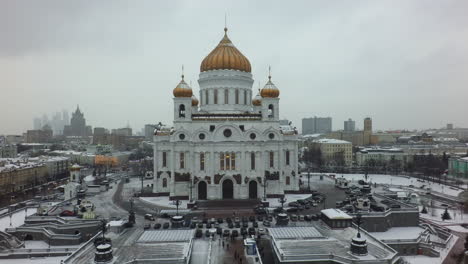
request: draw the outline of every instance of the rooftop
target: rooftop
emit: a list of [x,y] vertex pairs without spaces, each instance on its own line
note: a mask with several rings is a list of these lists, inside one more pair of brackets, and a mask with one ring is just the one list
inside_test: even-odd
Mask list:
[[329,139],[325,138],[323,139],[317,139],[313,141],[314,143],[329,144],[350,144],[352,143],[347,141],[335,139]]
[[326,209],[321,211],[321,213],[328,217],[330,219],[352,219],[352,217],[341,210],[339,209],[329,208],[331,209]]

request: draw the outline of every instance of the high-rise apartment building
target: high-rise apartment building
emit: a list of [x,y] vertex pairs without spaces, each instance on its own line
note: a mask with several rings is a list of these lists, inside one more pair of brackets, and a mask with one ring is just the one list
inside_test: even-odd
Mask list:
[[349,118],[347,121],[344,121],[344,131],[347,132],[351,132],[355,131],[355,121]]
[[317,116],[310,118],[303,118],[302,121],[302,133],[303,135],[307,134],[324,133],[328,133],[332,131],[332,118],[330,117],[315,117]]

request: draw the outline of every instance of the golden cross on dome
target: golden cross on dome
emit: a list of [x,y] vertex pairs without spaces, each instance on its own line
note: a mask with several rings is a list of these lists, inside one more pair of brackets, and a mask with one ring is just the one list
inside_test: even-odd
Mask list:
[[182,63],[182,75],[181,76],[183,81],[184,79],[184,66]]
[[269,66],[269,76],[268,77],[270,81],[271,79],[271,66]]

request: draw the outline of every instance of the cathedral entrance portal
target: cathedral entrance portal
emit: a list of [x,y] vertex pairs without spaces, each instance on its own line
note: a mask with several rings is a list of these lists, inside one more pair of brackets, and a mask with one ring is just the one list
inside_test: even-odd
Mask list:
[[249,186],[249,198],[252,199],[256,199],[258,198],[257,189],[257,182],[255,181],[250,181]]
[[232,180],[228,179],[226,180],[224,180],[222,186],[222,198],[225,199],[233,199],[233,184]]
[[207,198],[207,183],[204,181],[202,181],[198,183],[198,200],[206,200]]

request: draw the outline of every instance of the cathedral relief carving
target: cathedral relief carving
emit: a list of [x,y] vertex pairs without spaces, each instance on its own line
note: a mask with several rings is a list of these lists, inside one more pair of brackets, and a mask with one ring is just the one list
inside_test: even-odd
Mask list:
[[291,173],[291,175],[295,177],[296,175],[294,169]]
[[237,184],[241,184],[242,182],[241,178],[242,178],[240,174],[235,174],[237,175],[233,175],[233,177],[236,181]]
[[262,184],[262,178],[261,177],[257,177],[257,182],[261,184]]
[[244,183],[247,184],[249,182],[250,178],[249,177],[245,177],[244,179]]
[[205,178],[204,178],[207,183],[207,184],[211,184],[211,178],[209,176],[205,176]]
[[268,171],[265,171],[265,179],[270,181],[271,180],[279,180],[279,171],[272,172]]
[[190,173],[181,173],[175,172],[175,181],[178,182],[186,182],[190,181]]
[[215,174],[214,177],[214,182],[215,184],[219,184],[220,182],[220,181],[224,175],[225,174]]
[[169,178],[171,178],[171,172],[169,171],[158,171],[157,174],[157,178],[161,178],[160,177],[162,173],[167,173]]

